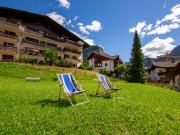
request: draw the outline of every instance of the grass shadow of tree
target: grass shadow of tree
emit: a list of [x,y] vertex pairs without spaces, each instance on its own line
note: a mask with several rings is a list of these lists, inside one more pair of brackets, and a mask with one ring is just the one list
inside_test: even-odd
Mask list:
[[112,99],[112,96],[108,95],[97,95],[91,94],[88,96],[95,98],[99,98],[108,99]]
[[42,109],[43,108],[46,106],[59,107],[67,107],[71,106],[70,102],[66,99],[55,100],[49,99],[45,99],[43,100],[37,101],[31,104],[34,105],[40,105]]

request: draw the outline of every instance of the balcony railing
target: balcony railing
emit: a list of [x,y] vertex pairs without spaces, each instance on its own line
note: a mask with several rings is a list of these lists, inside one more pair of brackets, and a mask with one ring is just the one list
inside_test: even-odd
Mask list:
[[64,42],[63,38],[50,34],[49,34],[45,32],[43,34],[44,37],[49,39],[54,40],[60,42]]
[[19,37],[16,35],[11,35],[0,31],[0,36],[7,37],[8,38],[17,39]]
[[77,54],[81,54],[81,51],[74,50],[66,48],[65,49],[64,47],[63,52],[68,52]]
[[64,40],[68,43],[73,44],[80,47],[81,46],[83,46],[79,43],[68,39]]
[[21,53],[23,54],[35,56],[39,56],[42,57],[44,55],[38,50],[31,50],[21,49]]
[[58,47],[52,46],[49,44],[45,44],[40,42],[36,42],[25,39],[23,39],[23,43],[26,43],[38,46],[43,47],[54,49],[58,49],[56,48]]
[[0,45],[0,50],[5,50],[12,51],[16,52],[17,51],[17,47],[11,47]]
[[40,44],[41,43],[32,41],[24,39],[23,38],[23,43],[27,43],[30,44],[40,46]]
[[79,59],[67,58],[63,58],[66,60],[71,60],[79,62],[81,62],[81,60]]
[[60,37],[57,35],[53,35],[49,33],[42,31],[41,31],[37,29],[26,26],[26,31],[31,32],[32,34],[32,32],[43,36],[43,37],[53,40],[55,40],[59,42],[65,42],[76,45],[77,46],[81,46],[81,44],[77,42],[67,39],[63,38],[64,37]]

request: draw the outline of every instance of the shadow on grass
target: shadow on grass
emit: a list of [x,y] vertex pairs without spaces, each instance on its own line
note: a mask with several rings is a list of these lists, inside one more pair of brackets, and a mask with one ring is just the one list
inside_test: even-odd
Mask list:
[[120,96],[118,96],[110,95],[112,96],[108,95],[99,95],[99,96],[91,94],[90,96],[89,94],[90,97],[97,98],[110,99],[108,100],[115,99],[122,99],[124,97]]
[[114,96],[104,95],[95,95],[91,94],[88,96],[95,98],[99,98],[108,99],[112,99],[113,97]]
[[40,105],[41,107],[42,108],[46,106],[59,107],[67,107],[71,106],[71,105],[67,99],[54,100],[48,99],[43,99],[45,100],[41,100],[31,104],[34,105]]

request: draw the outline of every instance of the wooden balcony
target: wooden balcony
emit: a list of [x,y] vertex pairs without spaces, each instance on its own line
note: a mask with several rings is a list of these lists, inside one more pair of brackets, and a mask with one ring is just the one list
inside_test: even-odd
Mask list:
[[65,57],[64,59],[69,61],[77,63],[81,62],[81,60],[79,59],[67,58]]
[[68,43],[78,46],[79,47],[83,46],[79,43],[68,39],[65,40],[67,44]]
[[56,45],[52,44],[48,43],[50,44],[47,43],[37,42],[25,39],[23,39],[23,43],[25,43],[37,46],[45,48],[54,49],[58,49]]
[[0,45],[0,52],[6,54],[16,54],[17,52],[17,47],[10,47],[2,45]]
[[21,54],[23,54],[35,56],[43,57],[43,54],[39,52],[41,51],[37,50],[29,50],[21,49]]
[[81,54],[82,52],[77,50],[73,50],[68,48],[64,48],[63,51],[64,52],[68,52],[77,54]]
[[17,41],[18,37],[17,35],[13,35],[7,34],[3,32],[0,31],[0,36],[3,37],[14,39],[16,39]]
[[45,31],[41,31],[37,29],[26,26],[25,27],[27,32],[34,33],[32,34],[37,34],[44,37],[49,39],[52,40],[59,42],[69,43],[77,46],[80,47],[82,46],[80,43],[67,39],[63,37],[59,37],[61,36],[51,34]]

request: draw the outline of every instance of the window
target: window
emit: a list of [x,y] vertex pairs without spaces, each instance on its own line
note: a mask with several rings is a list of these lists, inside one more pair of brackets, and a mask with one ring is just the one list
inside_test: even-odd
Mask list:
[[78,57],[74,56],[72,58],[77,60],[77,58]]
[[52,43],[47,42],[47,46],[51,48],[57,48],[57,45]]
[[16,33],[14,32],[9,31],[5,30],[5,32],[3,33],[8,34],[12,36],[16,36]]
[[14,47],[15,45],[16,44],[4,42],[4,46],[9,47]]
[[39,40],[33,38],[27,37],[24,39],[32,42],[40,43],[39,42]]
[[106,68],[108,65],[106,62],[105,64]]
[[67,58],[69,58],[69,55],[64,55],[65,60]]

